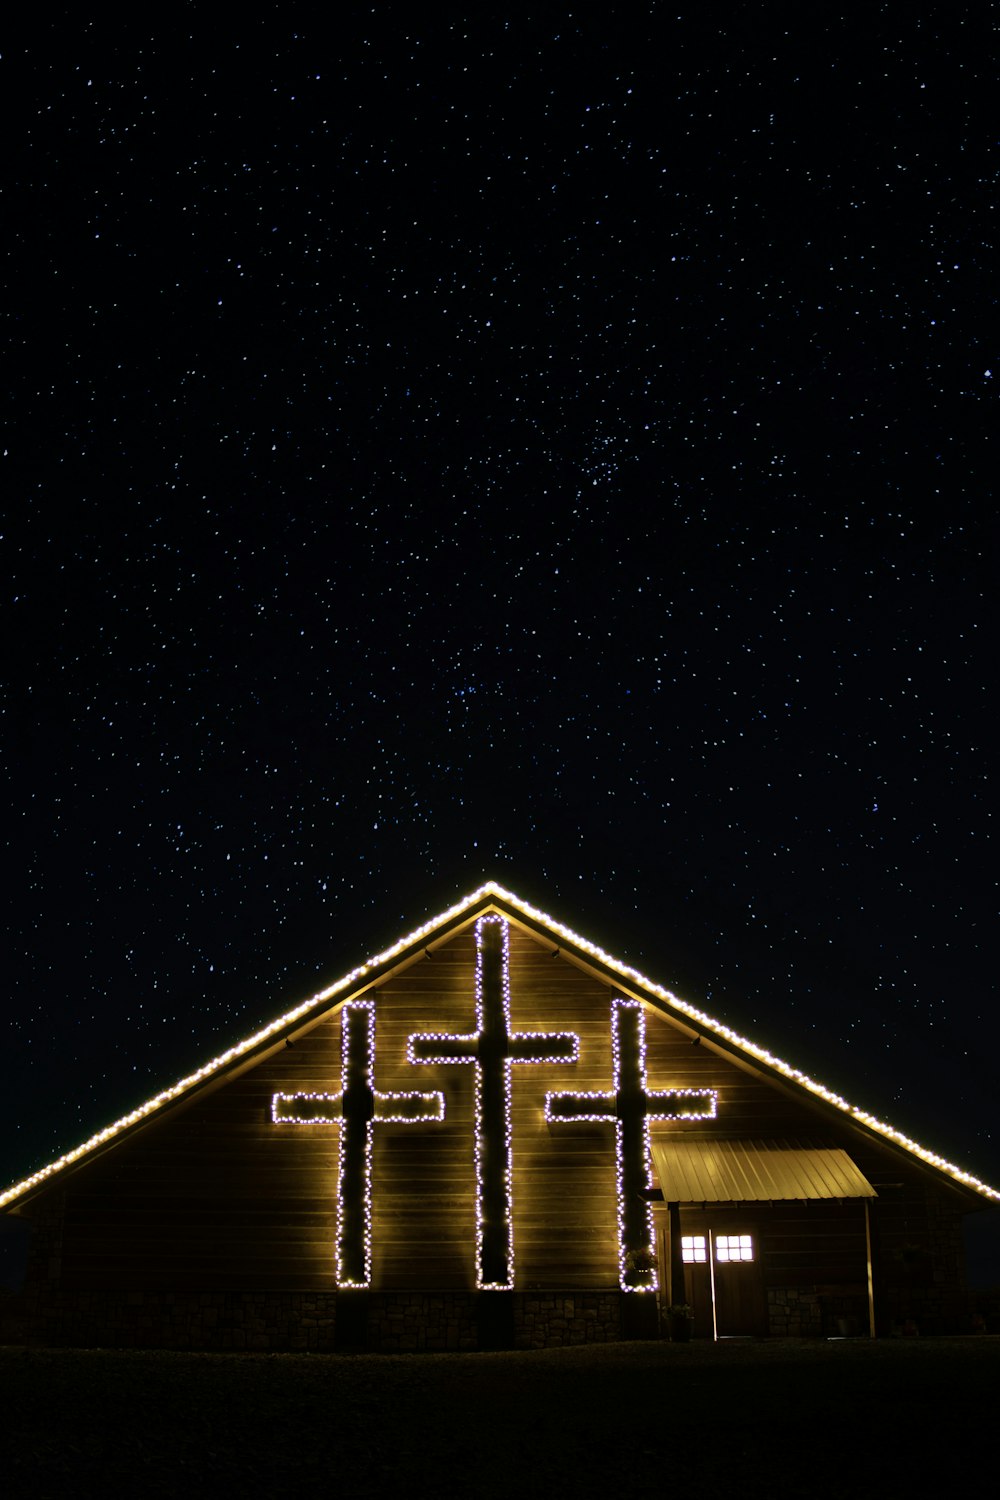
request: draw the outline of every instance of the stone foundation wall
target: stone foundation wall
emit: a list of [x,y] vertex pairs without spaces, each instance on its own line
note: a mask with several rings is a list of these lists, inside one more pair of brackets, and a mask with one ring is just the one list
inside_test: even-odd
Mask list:
[[476,1307],[474,1297],[468,1293],[441,1292],[437,1293],[373,1293],[367,1294],[367,1347],[384,1352],[439,1351],[475,1350],[478,1346]]
[[147,1348],[221,1351],[244,1350],[330,1351],[335,1347],[337,1295],[323,1292],[271,1294],[227,1292],[181,1293],[138,1291],[125,1293],[65,1292],[38,1300],[29,1295],[12,1299],[0,1331],[0,1339],[58,1347]]
[[[983,1325],[1000,1332],[1000,1296],[958,1290],[951,1286],[930,1284],[921,1286],[889,1285],[875,1298],[879,1337],[913,1334],[950,1335],[983,1331]],[[832,1294],[826,1287],[768,1288],[768,1334],[777,1338],[867,1336],[869,1332],[868,1296]]]
[[768,1309],[768,1331],[771,1336],[780,1338],[819,1337],[823,1335],[823,1313],[821,1299],[816,1287],[797,1287],[793,1288],[769,1288],[767,1293]]
[[[243,1293],[83,1292],[36,1296],[26,1292],[0,1296],[0,1343],[60,1347],[147,1348],[223,1351],[329,1351],[365,1348],[380,1352],[471,1351],[481,1347],[476,1293],[441,1292],[353,1294],[350,1320],[344,1310],[339,1337],[336,1292]],[[530,1349],[616,1341],[630,1335],[623,1327],[621,1293],[609,1292],[536,1292],[511,1294],[512,1347]],[[888,1289],[883,1305],[884,1336],[1000,1332],[1000,1289],[960,1294],[932,1287]],[[867,1297],[832,1294],[827,1287],[770,1288],[767,1294],[768,1334],[777,1338],[868,1336]]]
[[614,1341],[622,1338],[621,1292],[604,1292],[540,1293],[514,1294],[514,1321],[515,1347],[525,1349]]
[[[392,1292],[348,1293],[340,1305],[339,1329],[337,1292],[244,1293],[219,1291],[201,1293],[61,1291],[47,1287],[40,1293],[29,1288],[0,1302],[0,1341],[59,1347],[148,1348],[223,1351],[331,1351],[339,1348],[397,1352],[476,1350],[480,1345],[479,1294],[468,1292]],[[620,1292],[539,1292],[510,1294],[508,1344],[524,1349],[613,1341],[622,1337]]]
[[767,1293],[768,1309],[768,1334],[779,1338],[867,1336],[869,1332],[869,1315],[867,1293],[846,1287],[812,1285],[784,1288],[769,1288]]

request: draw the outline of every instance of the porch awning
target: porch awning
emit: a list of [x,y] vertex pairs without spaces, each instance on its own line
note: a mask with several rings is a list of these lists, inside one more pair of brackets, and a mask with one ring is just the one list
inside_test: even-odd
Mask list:
[[650,1142],[658,1179],[666,1201],[688,1203],[870,1198],[878,1195],[844,1149],[783,1146],[773,1142],[654,1139]]

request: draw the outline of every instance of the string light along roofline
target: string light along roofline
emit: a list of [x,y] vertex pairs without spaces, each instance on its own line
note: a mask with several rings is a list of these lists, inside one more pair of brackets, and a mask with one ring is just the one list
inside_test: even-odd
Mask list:
[[54,1161],[0,1193],[0,1209],[31,1191],[57,1173],[74,1164],[191,1090],[306,1017],[320,1005],[332,1000],[367,979],[375,972],[427,938],[440,927],[462,917],[466,911],[499,889],[488,883],[443,912],[428,920],[380,954],[370,958],[323,990],[315,994],[167,1088]]
[[632,982],[696,1023],[845,1114],[855,1123],[862,1125],[963,1185],[994,1201],[1000,1202],[1000,1192],[946,1159],[924,1147],[887,1122],[852,1104],[824,1085],[648,978],[639,971],[617,959],[561,923],[503,888],[492,883],[482,888],[509,903],[524,915],[594,958],[605,968]]
[[854,1106],[824,1085],[677,996],[496,882],[488,881],[445,911],[427,920],[382,953],[371,958],[264,1027],[94,1135],[69,1152],[0,1193],[0,1210],[174,1101],[310,1014],[319,1006],[338,997],[441,929],[493,898],[565,942],[693,1022],[846,1115],[849,1119],[873,1132],[965,1187],[995,1202],[1000,1202],[1000,1192],[866,1111]]

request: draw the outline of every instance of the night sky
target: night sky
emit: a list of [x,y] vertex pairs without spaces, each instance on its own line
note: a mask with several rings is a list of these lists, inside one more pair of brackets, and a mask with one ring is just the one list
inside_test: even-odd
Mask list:
[[46,7],[3,47],[0,82],[15,111],[5,134],[3,347],[5,996],[0,1014],[0,1186],[19,1179],[491,878],[997,1186],[1000,1137],[994,1125],[996,866],[990,843],[995,745],[991,480],[997,277],[989,183],[996,102],[986,6],[874,5],[864,15],[781,4],[330,7],[281,3],[231,22],[206,4],[125,13]]

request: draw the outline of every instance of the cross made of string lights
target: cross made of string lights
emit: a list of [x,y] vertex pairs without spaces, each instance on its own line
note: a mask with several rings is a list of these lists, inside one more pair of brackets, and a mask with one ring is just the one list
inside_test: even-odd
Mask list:
[[[511,1290],[515,1284],[511,1189],[511,1119],[512,1069],[515,1064],[573,1063],[579,1060],[579,1036],[570,1032],[514,1032],[510,1026],[509,925],[500,915],[486,914],[476,922],[475,1029],[460,1033],[415,1033],[408,1038],[407,1058],[416,1065],[463,1065],[475,1068],[475,1147],[477,1248],[477,1284],[481,1290]],[[648,1090],[646,1073],[645,1016],[641,1004],[616,997],[611,1006],[613,1078],[610,1092],[547,1093],[544,1114],[551,1126],[579,1120],[611,1124],[615,1127],[620,1285],[624,1291],[651,1291],[657,1288],[650,1197],[650,1121],[714,1118],[717,1096],[711,1089]],[[444,1119],[445,1103],[443,1093],[382,1093],[375,1089],[375,1001],[354,1001],[343,1005],[341,1087],[338,1093],[275,1094],[271,1114],[276,1124],[339,1126],[336,1265],[338,1286],[364,1288],[371,1281],[372,1132],[379,1122],[430,1122]]]

